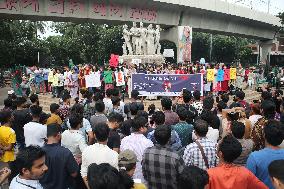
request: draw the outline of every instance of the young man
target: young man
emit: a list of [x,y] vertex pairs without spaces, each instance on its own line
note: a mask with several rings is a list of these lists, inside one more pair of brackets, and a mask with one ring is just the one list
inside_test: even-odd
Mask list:
[[32,116],[32,121],[24,125],[24,132],[25,142],[26,146],[35,145],[37,145],[41,147],[43,146],[47,135],[47,128],[46,126],[39,123],[40,116],[42,112],[42,107],[36,106],[34,105],[30,107],[30,109]]
[[151,140],[147,139],[144,135],[147,131],[147,127],[145,123],[147,124],[148,120],[147,120],[143,117],[138,117],[133,120],[133,123],[131,127],[132,129],[132,134],[122,139],[120,147],[120,150],[123,151],[128,149],[134,152],[138,159],[136,166],[135,172],[133,178],[135,179],[139,179],[144,183],[145,183],[142,172],[142,168],[141,163],[143,154],[146,149],[153,146],[153,144]]
[[112,100],[111,102],[112,92],[114,90],[110,89],[107,89],[106,91],[106,95],[104,99],[103,98],[104,105],[105,103],[105,108],[106,112],[105,112],[107,115],[111,112],[112,108]]
[[272,183],[275,188],[276,189],[283,189],[284,187],[284,159],[280,160],[276,160],[271,162],[268,168],[269,173]]
[[25,143],[24,130],[23,128],[25,124],[29,123],[32,119],[31,115],[30,114],[29,109],[26,108],[26,104],[27,100],[23,97],[19,97],[16,99],[17,107],[17,111],[16,109],[13,113],[14,120],[13,118],[12,125],[12,127],[16,134],[16,138],[17,144],[19,149],[23,149],[25,147]]
[[218,161],[216,152],[217,144],[206,137],[206,135],[208,131],[208,123],[203,120],[199,119],[195,121],[194,130],[194,132],[197,138],[194,143],[189,144],[186,148],[184,152],[183,159],[186,165],[193,165],[205,170],[216,166],[217,162]]
[[201,95],[200,91],[194,91],[193,95],[194,99],[194,103],[192,105],[197,111],[199,116],[202,112],[203,110],[203,104],[201,100]]
[[148,182],[148,187],[152,189],[157,189],[168,188],[177,189],[177,178],[179,174],[183,171],[184,165],[183,161],[176,152],[175,152],[167,145],[171,137],[171,128],[168,126],[158,126],[155,131],[154,135],[156,140],[158,144],[153,147],[146,149],[142,159],[142,169],[145,180]]
[[[180,139],[179,136],[175,130],[171,130],[171,137],[169,143],[170,148],[176,151],[180,150],[182,148],[182,144]],[[163,112],[159,111],[158,111],[153,114],[152,119],[155,125],[155,129],[156,128],[159,126],[166,126],[164,125],[165,121],[165,114]],[[154,136],[155,130],[150,131],[152,132],[148,132],[147,137],[150,140],[155,144],[157,143]]]
[[[87,119],[83,118],[83,120],[82,127],[79,129],[84,137],[85,137],[85,139],[88,143],[89,145],[93,144],[94,140],[94,136],[90,122]],[[71,109],[70,114],[80,114],[78,115],[83,116],[84,112],[84,106],[80,104],[74,104]],[[69,118],[66,122],[66,124],[69,129],[71,128],[69,120]]]
[[181,174],[179,175],[178,180],[178,189],[204,189],[205,187],[209,182],[209,177],[208,172],[195,166],[186,166]]
[[119,153],[120,143],[120,137],[117,130],[120,126],[120,125],[123,121],[124,120],[122,115],[117,113],[112,112],[109,116],[108,122],[107,123],[110,129],[110,133],[108,139],[107,144],[109,148]]
[[239,157],[242,151],[242,147],[239,141],[231,135],[226,135],[219,144],[218,151],[218,155],[220,160],[220,164],[214,168],[208,169],[209,178],[209,182],[208,189],[229,189],[233,188],[252,189],[269,189],[247,169],[244,167],[233,164],[233,161],[238,157]]
[[15,160],[14,146],[16,142],[16,136],[15,132],[11,127],[11,123],[12,113],[9,111],[1,111],[0,114],[0,125],[1,123],[0,132],[0,149],[2,152],[2,153],[0,157],[0,161],[6,163],[11,162]]
[[71,114],[69,118],[70,127],[72,127],[70,129],[66,130],[62,133],[61,145],[69,149],[75,158],[75,159],[79,165],[80,164],[82,163],[82,153],[87,146],[87,142],[84,136],[80,130],[81,127],[83,123],[83,116],[79,114]]
[[96,112],[95,114],[91,116],[90,121],[91,125],[93,129],[95,128],[96,124],[101,123],[106,123],[108,120],[105,114],[104,115],[105,107],[105,103],[104,105],[103,101],[100,100],[96,102],[95,106]]
[[192,139],[193,125],[189,124],[186,121],[188,113],[189,115],[189,110],[187,110],[183,107],[180,107],[177,109],[177,113],[179,117],[179,123],[176,123],[178,124],[172,126],[172,129],[176,131],[179,136],[183,147],[184,147],[191,143],[192,141]]
[[162,98],[161,103],[165,116],[165,125],[170,126],[177,124],[179,121],[179,117],[178,117],[177,113],[173,112],[172,109],[172,100],[169,98]]
[[104,163],[108,163],[115,168],[118,169],[118,153],[107,146],[108,137],[110,133],[110,130],[107,124],[103,123],[97,124],[94,130],[95,135],[98,142],[85,148],[85,149],[82,154],[82,159],[81,174],[86,186],[88,186],[87,175],[89,165],[93,163],[100,164]]
[[60,145],[61,137],[61,126],[56,124],[52,124],[47,127],[47,142],[43,149],[46,154],[46,164],[49,168],[45,175],[40,180],[41,185],[46,189],[67,189],[72,186],[72,178],[75,178],[77,176],[77,172],[79,168],[77,163],[74,158],[73,154],[68,149]]
[[279,146],[283,141],[284,126],[279,121],[273,120],[269,120],[266,124],[264,128],[265,146],[266,146],[264,149],[257,151],[254,152],[249,155],[246,166],[253,174],[263,182],[270,188],[274,188],[273,187],[272,183],[269,177],[268,168],[269,164],[273,161],[275,160],[284,159],[284,149],[281,149]]
[[70,110],[70,101],[71,97],[69,93],[64,93],[62,97],[63,103],[60,107],[58,111],[58,115],[59,115],[62,121],[63,121],[69,116]]
[[264,116],[257,121],[252,129],[251,134],[251,139],[253,140],[254,144],[253,152],[254,151],[256,151],[261,150],[265,148],[265,144],[264,129],[267,124],[268,120],[273,119],[275,118],[276,110],[276,108],[275,103],[270,100],[264,100],[261,104],[261,108],[262,116]]
[[231,125],[231,127],[232,135],[241,143],[242,147],[242,152],[240,156],[234,161],[234,163],[240,165],[245,166],[246,163],[249,155],[252,151],[253,147],[253,141],[250,139],[246,139],[244,138],[245,130],[245,126],[242,122],[234,121],[233,121]]
[[37,94],[33,94],[30,96],[31,106],[35,105],[39,106],[39,98]]
[[[135,171],[137,168],[137,162],[139,161],[136,155],[133,151],[129,150],[125,150],[120,153],[118,157],[118,163],[120,170],[120,172],[125,171],[126,171],[127,175],[131,177],[132,178],[134,177]],[[132,179],[134,180],[134,184],[133,189],[146,189],[146,186],[140,182],[142,181],[137,179]]]
[[58,114],[60,106],[58,104],[54,103],[53,102],[50,106],[50,109],[51,115],[47,120],[46,125],[55,124],[61,125],[62,123],[62,121]]
[[41,179],[44,175],[48,169],[48,168],[45,163],[45,151],[40,148],[41,147],[35,146],[28,146],[30,147],[23,148],[18,154],[15,162],[19,171],[17,176],[13,178],[13,179],[10,185],[10,189],[43,189],[42,185],[39,183],[39,179]]

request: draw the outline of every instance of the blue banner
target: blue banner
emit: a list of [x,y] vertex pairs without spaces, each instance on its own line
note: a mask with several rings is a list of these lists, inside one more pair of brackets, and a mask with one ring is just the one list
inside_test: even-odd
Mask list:
[[175,74],[132,74],[132,90],[136,90],[139,91],[140,95],[143,96],[178,96],[180,95],[182,90],[186,89],[190,91],[197,91],[195,90],[201,91],[201,94],[203,94],[203,75],[201,74],[185,74],[181,75]]

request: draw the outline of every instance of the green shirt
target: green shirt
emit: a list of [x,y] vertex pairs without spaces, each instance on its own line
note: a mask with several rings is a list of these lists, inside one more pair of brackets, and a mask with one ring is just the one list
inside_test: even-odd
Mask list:
[[112,84],[113,82],[113,78],[112,75],[113,77],[113,72],[111,71],[104,71],[104,80],[106,84]]
[[183,147],[184,147],[190,143],[192,142],[192,135],[193,129],[193,125],[189,124],[185,122],[181,122],[177,123],[178,124],[172,126],[172,129],[176,131],[177,132],[179,136]]

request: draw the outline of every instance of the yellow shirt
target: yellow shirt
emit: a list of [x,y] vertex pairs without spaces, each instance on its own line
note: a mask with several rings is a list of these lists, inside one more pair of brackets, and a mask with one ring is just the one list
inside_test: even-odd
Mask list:
[[[0,144],[3,146],[7,146],[11,144],[13,144],[13,146],[16,142],[16,136],[15,132],[12,128],[5,126],[1,126],[0,129]],[[5,162],[10,162],[15,160],[14,147],[9,151],[5,151],[3,155],[0,157],[0,161]]]
[[147,189],[147,188],[144,184],[140,183],[134,183],[134,187],[131,189]]
[[46,125],[53,124],[57,124],[61,125],[62,123],[62,122],[61,118],[57,115],[52,113],[51,115],[47,120],[47,121]]

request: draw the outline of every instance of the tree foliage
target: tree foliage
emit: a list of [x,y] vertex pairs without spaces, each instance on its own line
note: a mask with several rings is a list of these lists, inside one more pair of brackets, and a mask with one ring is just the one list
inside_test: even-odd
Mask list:
[[[56,36],[50,36],[41,40],[38,35],[39,31],[43,33],[46,27],[45,22],[19,21],[18,20],[0,20],[0,66],[9,67],[19,64],[24,65],[36,65],[38,61],[38,52],[40,55],[40,62],[47,63],[52,63],[59,66],[67,65],[70,58],[76,64],[82,64],[86,63],[99,64],[103,64],[109,60],[111,53],[122,55],[122,46],[123,42],[122,35],[122,26],[116,26],[100,25],[93,23],[53,23],[52,28],[60,34]],[[242,38],[214,35],[213,38],[212,61],[229,63],[239,59],[243,61],[247,61],[252,52],[247,46],[251,41]],[[192,57],[193,62],[203,57],[209,62],[210,40],[210,34],[201,33],[197,32],[193,32]],[[161,41],[162,51],[167,48],[174,49],[176,57],[177,53],[175,44],[169,41]],[[43,62],[44,56],[48,59]]]
[[284,25],[284,12],[280,13],[279,12],[278,16],[281,20],[282,25]]
[[[248,46],[250,43],[254,43],[254,41],[243,38],[231,36],[215,35],[213,35],[212,40],[212,52],[211,56],[212,62],[219,62],[230,63],[239,60],[243,63],[248,63],[251,55],[252,55],[252,51],[251,50]],[[199,60],[201,58],[205,58],[205,60],[209,61],[210,59],[210,42],[211,44],[210,34],[197,32],[193,32],[192,53],[192,57],[193,61]]]

